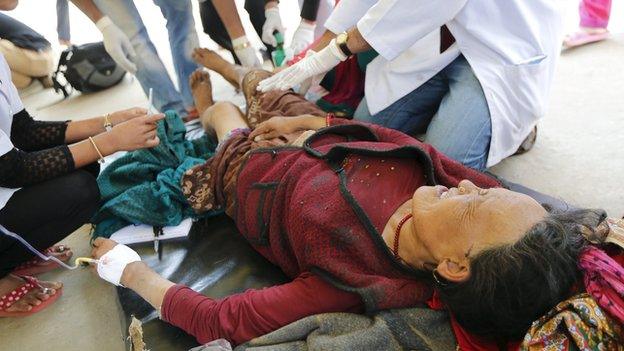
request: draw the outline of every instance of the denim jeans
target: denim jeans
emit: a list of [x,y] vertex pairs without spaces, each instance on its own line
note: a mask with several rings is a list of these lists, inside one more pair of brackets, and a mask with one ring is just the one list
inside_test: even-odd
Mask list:
[[424,141],[450,157],[474,169],[485,170],[491,137],[491,123],[488,105],[482,87],[464,56],[459,57],[424,84],[372,117],[364,99],[355,113],[355,119],[380,125],[410,134],[426,133]]
[[56,4],[57,22],[57,31],[59,40],[69,41],[71,40],[70,29],[69,13],[68,0],[57,0]]
[[167,22],[167,28],[174,66],[180,91],[176,89],[148,34],[145,26],[135,5],[132,0],[95,0],[98,7],[104,13],[128,36],[137,54],[135,62],[138,70],[136,76],[146,94],[153,87],[153,103],[158,111],[174,110],[182,115],[186,115],[186,108],[194,106],[194,103],[188,82],[188,77],[198,66],[191,58],[192,50],[199,45],[192,12],[191,0],[153,0],[160,9]]

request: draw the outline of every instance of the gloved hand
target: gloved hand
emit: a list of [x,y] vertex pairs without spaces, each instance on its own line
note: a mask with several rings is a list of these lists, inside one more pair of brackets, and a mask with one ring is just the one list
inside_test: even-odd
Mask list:
[[342,61],[346,60],[347,56],[342,52],[336,43],[335,39],[331,39],[333,40],[323,49],[317,53],[313,53],[292,66],[260,82],[257,88],[259,91],[266,92],[272,90],[287,90],[308,80],[322,76]]
[[314,41],[314,37],[316,25],[309,23],[305,22],[302,20],[299,26],[295,32],[292,40],[291,47],[294,55],[297,55],[310,45]]
[[234,51],[242,66],[249,67],[261,67],[262,65],[259,59],[255,49],[249,42],[245,36],[231,40]]
[[102,32],[104,44],[106,50],[113,60],[128,72],[132,74],[136,74],[137,68],[134,62],[136,54],[127,36],[111,21],[109,17],[103,16],[96,24],[97,28]]
[[277,31],[283,34],[284,30],[281,19],[278,6],[274,6],[266,9],[265,14],[266,19],[262,29],[262,41],[274,47],[277,46],[277,42],[275,38],[273,32]]

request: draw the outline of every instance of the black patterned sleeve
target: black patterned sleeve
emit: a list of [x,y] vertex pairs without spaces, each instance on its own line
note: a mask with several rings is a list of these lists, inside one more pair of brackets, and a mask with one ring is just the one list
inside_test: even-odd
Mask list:
[[14,149],[5,154],[0,157],[0,187],[17,188],[39,183],[68,173],[75,169],[73,157],[69,149],[66,145],[62,145],[44,150],[32,152],[25,152],[20,150]]
[[41,150],[65,144],[65,135],[68,123],[67,121],[60,122],[44,121],[37,121],[33,119],[25,109],[13,116],[11,132],[11,140],[18,149],[26,151],[34,151]]

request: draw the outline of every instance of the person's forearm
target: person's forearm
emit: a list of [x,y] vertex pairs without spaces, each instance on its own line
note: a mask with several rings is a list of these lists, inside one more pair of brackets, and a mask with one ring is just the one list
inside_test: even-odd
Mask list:
[[242,37],[246,35],[237,9],[234,0],[212,0],[213,5],[215,8],[229,35],[231,40]]
[[159,275],[142,262],[134,262],[127,265],[121,278],[121,284],[135,292],[149,303],[156,309],[160,311],[165,295],[168,289],[175,285],[175,284]]
[[[347,46],[352,53],[355,54],[362,52],[368,51],[372,48],[369,43],[365,40],[359,31],[357,27],[353,27],[347,31],[348,35]],[[324,48],[330,43],[332,39],[336,38],[337,34],[330,31],[331,30],[326,30],[322,36],[311,49],[316,52],[320,51]]]
[[[90,164],[100,159],[100,154],[99,154],[91,141],[87,139],[69,146],[70,151],[74,160],[75,168],[80,168]],[[105,157],[119,151],[115,146],[115,142],[111,133],[102,133],[92,138],[103,157]]]
[[85,15],[91,19],[93,23],[97,22],[104,16],[99,9],[92,0],[71,0]]
[[317,130],[326,127],[327,121],[325,117],[321,117],[310,115],[306,115],[302,116],[294,117],[298,119],[297,123],[301,126],[300,130]]
[[95,136],[106,131],[104,124],[105,124],[105,117],[96,117],[94,118],[78,121],[73,121],[68,124],[65,136],[65,142],[69,144],[70,143],[81,141],[91,136]]
[[359,31],[357,27],[354,27],[347,31],[348,35],[347,46],[352,53],[355,54],[367,51],[372,48],[368,42],[364,38]]
[[327,46],[337,35],[329,30],[326,30],[323,34],[310,49],[311,50],[315,52],[317,52],[321,50]]

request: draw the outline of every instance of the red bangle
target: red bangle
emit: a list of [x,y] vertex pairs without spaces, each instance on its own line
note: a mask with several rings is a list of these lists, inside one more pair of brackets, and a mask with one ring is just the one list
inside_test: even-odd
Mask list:
[[331,120],[336,117],[335,116],[333,113],[328,113],[326,116],[326,127],[329,127],[331,124]]

